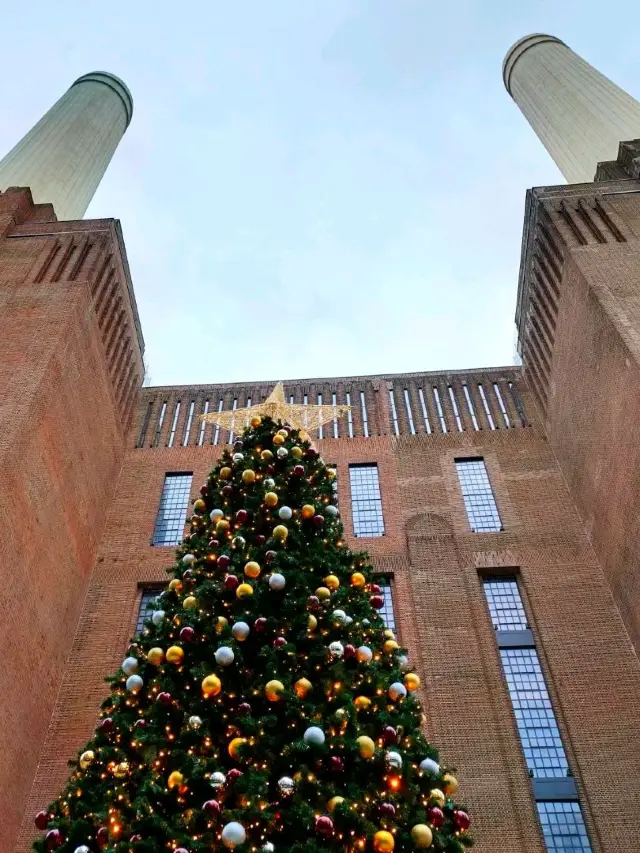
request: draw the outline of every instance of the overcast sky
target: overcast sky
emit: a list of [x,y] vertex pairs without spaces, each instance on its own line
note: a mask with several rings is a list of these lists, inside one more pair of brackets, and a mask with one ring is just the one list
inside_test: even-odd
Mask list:
[[80,74],[106,69],[122,77],[133,91],[134,117],[87,215],[121,219],[143,328],[152,385],[466,368],[510,364],[514,357],[514,315],[525,190],[532,185],[562,183],[561,176],[501,85],[501,61],[512,41],[532,31],[552,32],[634,95],[640,96],[637,3],[619,0],[611,16],[595,1],[530,0],[526,4],[500,0],[268,0],[181,2],[36,0],[3,5],[0,150],[6,152]]

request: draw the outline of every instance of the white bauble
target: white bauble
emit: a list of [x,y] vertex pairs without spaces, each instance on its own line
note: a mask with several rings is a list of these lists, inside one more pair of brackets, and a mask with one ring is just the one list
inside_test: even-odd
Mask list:
[[390,685],[388,692],[389,697],[395,701],[402,699],[407,696],[407,690],[403,683],[399,682],[395,682]]
[[239,463],[243,461],[244,459],[244,455],[245,454],[238,452],[234,454],[232,458],[234,463]]
[[339,641],[333,641],[329,646],[329,650],[331,654],[335,657],[341,658],[344,654],[344,646]]
[[90,853],[90,848],[85,845],[81,845],[75,849],[74,853]]
[[279,517],[283,520],[289,520],[292,518],[293,512],[291,508],[285,505],[280,508],[278,512]]
[[362,621],[362,625],[366,627],[367,627],[370,625],[370,621],[368,618],[364,618]]
[[184,555],[182,559],[182,563],[186,565],[190,565],[196,562],[196,558],[194,554],[190,553]]
[[312,726],[307,728],[303,736],[305,743],[315,746],[321,746],[325,740],[325,734],[318,726]]
[[357,660],[364,663],[368,663],[372,660],[373,654],[372,650],[367,646],[363,645],[358,648],[356,654]]
[[189,728],[193,730],[198,730],[202,724],[202,719],[198,716],[194,715],[189,717],[188,724]]
[[348,615],[345,616],[344,624],[347,626],[351,625],[353,622],[354,621],[352,617]]
[[234,653],[232,649],[225,646],[223,646],[217,649],[214,656],[217,664],[224,667],[229,666],[234,660]]
[[431,774],[435,776],[439,776],[441,771],[439,764],[434,760],[430,758],[424,758],[420,763],[419,767],[422,772]]
[[215,523],[223,518],[224,514],[223,510],[219,509],[213,509],[210,514],[210,520]]
[[214,788],[219,788],[225,784],[226,779],[225,774],[219,771],[215,771],[217,772],[212,773],[210,779],[210,785]]
[[246,640],[250,633],[250,627],[247,623],[243,621],[235,622],[232,628],[232,634],[234,638],[238,641],[242,641]]
[[338,508],[332,505],[327,505],[324,509],[324,515],[334,518],[338,516],[339,512]]
[[126,681],[126,689],[131,692],[136,693],[143,687],[143,680],[138,674],[133,674],[128,677]]
[[279,791],[282,795],[287,796],[291,795],[293,793],[295,786],[294,780],[292,778],[284,776],[278,780],[278,785]]
[[282,459],[286,458],[288,454],[288,450],[287,449],[283,447],[279,447],[277,451],[277,454],[278,458]]
[[393,769],[397,770],[401,769],[403,764],[403,760],[401,754],[396,751],[388,751],[385,755],[385,760],[388,766]]
[[344,610],[337,609],[333,611],[332,616],[333,621],[340,624],[346,624],[347,616]]
[[165,616],[165,612],[162,610],[157,610],[152,612],[152,622],[155,626],[159,626],[164,620]]
[[246,833],[244,827],[238,822],[232,821],[225,825],[222,831],[222,841],[225,846],[231,849],[244,843],[246,839]]
[[124,659],[121,665],[122,669],[127,676],[131,675],[137,671],[138,667],[138,660],[134,657],[128,657]]
[[246,545],[246,541],[244,537],[237,535],[232,540],[232,545],[235,549],[242,550]]
[[263,481],[263,485],[266,490],[271,490],[276,487],[275,486],[275,481],[271,478],[265,478]]
[[261,848],[261,853],[274,853],[275,849],[274,845],[270,842],[265,842],[265,843]]
[[269,578],[269,585],[271,589],[279,591],[285,588],[286,582],[285,576],[279,573],[273,573]]
[[402,672],[407,672],[410,668],[410,664],[407,655],[402,654],[397,657],[397,661],[398,665]]

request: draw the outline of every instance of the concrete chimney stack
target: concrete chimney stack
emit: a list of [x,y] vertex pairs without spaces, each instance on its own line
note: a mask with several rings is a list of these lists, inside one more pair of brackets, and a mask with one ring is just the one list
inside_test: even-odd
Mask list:
[[532,34],[517,41],[508,51],[503,64],[503,78],[506,88],[569,183],[593,182],[598,162],[616,160],[619,142],[640,138],[640,103],[590,65],[555,36],[543,34]]
[[59,220],[72,220],[82,218],[131,119],[133,108],[132,96],[126,85],[114,75],[104,72],[92,72],[79,78],[9,153],[0,162],[0,192],[10,187],[30,187],[35,203],[51,203]]

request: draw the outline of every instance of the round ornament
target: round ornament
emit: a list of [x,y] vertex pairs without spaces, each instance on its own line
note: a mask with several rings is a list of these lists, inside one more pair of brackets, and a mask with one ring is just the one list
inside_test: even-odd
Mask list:
[[133,674],[127,678],[126,683],[126,689],[133,693],[137,693],[143,686],[143,680],[138,674]]
[[246,702],[242,702],[238,707],[238,711],[241,716],[247,716],[251,714],[251,705]]
[[344,762],[342,758],[338,756],[331,756],[329,763],[330,768],[334,773],[340,773],[344,771]]
[[219,475],[220,480],[228,480],[232,476],[232,472],[231,468],[227,466],[223,466],[220,470]]
[[[275,488],[275,481],[270,477],[266,477],[263,481],[264,488],[268,490],[271,490]],[[277,493],[276,496],[276,501],[273,505],[274,507],[277,503]],[[266,497],[265,500],[266,503]]]
[[197,599],[193,596],[187,596],[183,601],[183,609],[195,609],[197,606]]
[[370,603],[373,608],[377,609],[381,609],[384,605],[384,599],[382,595],[374,595],[370,597]]
[[253,595],[253,588],[249,583],[243,583],[238,586],[236,590],[236,594],[237,598],[242,599],[247,598]]
[[225,519],[220,519],[216,524],[216,533],[221,536],[225,534],[229,530],[230,526],[229,521]]
[[295,784],[293,779],[289,777],[285,776],[278,779],[278,789],[280,794],[284,796],[289,796],[294,793]]
[[246,839],[246,833],[244,827],[239,822],[231,821],[225,825],[222,831],[222,842],[226,848],[232,849],[235,847],[244,843]]
[[288,506],[281,506],[278,512],[279,517],[283,520],[291,520],[293,513],[292,509]]
[[350,644],[346,644],[344,648],[344,655],[345,659],[353,659],[356,655],[356,649],[354,645]]
[[322,527],[324,524],[325,520],[323,516],[319,514],[316,514],[313,518],[313,522],[316,527]]
[[435,788],[429,792],[429,799],[439,807],[443,808],[445,801],[445,795],[442,790]]
[[303,737],[306,744],[313,746],[321,746],[325,741],[325,735],[322,729],[316,726],[311,726],[305,730]]
[[244,460],[244,454],[240,452],[238,452],[234,454],[232,458],[234,463],[238,464]]
[[334,796],[329,800],[327,804],[327,808],[329,812],[333,812],[336,807],[345,801],[343,797],[339,796]]
[[276,648],[281,648],[285,646],[287,642],[284,636],[277,636],[273,641],[273,646]]
[[336,658],[341,658],[344,654],[344,648],[343,644],[338,641],[333,641],[329,646],[329,650],[332,656]]
[[244,738],[240,737],[236,737],[231,740],[228,746],[228,752],[231,758],[236,759],[239,757],[239,749],[248,741]]
[[187,553],[189,554],[185,554],[182,558],[182,562],[183,564],[188,566],[193,565],[196,561],[196,556],[192,553]]
[[287,457],[288,455],[288,450],[284,447],[279,447],[276,453],[276,454],[279,459],[283,459]]
[[44,830],[47,828],[50,818],[50,814],[46,811],[40,811],[35,815],[34,821],[36,828],[40,830]]
[[182,583],[179,579],[175,578],[170,581],[168,588],[172,591],[179,592],[183,587]]
[[217,664],[223,667],[229,666],[233,663],[234,659],[234,653],[231,648],[226,646],[222,646],[216,650],[214,657]]
[[217,772],[212,773],[210,779],[210,784],[213,788],[217,789],[225,785],[226,779],[225,774],[219,771],[215,771]]
[[285,436],[283,436],[279,433],[276,433],[273,437],[272,441],[274,446],[278,447],[279,446],[283,445],[283,444],[285,440]]
[[414,673],[408,673],[403,677],[404,684],[408,691],[412,692],[418,689],[420,685],[420,679],[418,675]]
[[81,755],[79,759],[79,764],[82,770],[86,770],[91,764],[95,759],[95,754],[93,750],[85,750]]
[[346,624],[347,616],[344,610],[340,609],[337,609],[332,612],[332,619],[337,625]]
[[385,802],[381,802],[378,808],[379,815],[387,818],[391,818],[395,817],[396,811],[395,805],[391,803]]
[[331,518],[335,518],[339,516],[339,511],[337,507],[333,505],[329,504],[324,509],[325,515]]
[[331,574],[327,576],[323,579],[324,585],[332,591],[336,590],[340,587],[340,582],[337,576]]
[[121,779],[125,778],[128,774],[130,768],[128,762],[124,761],[116,764],[113,770],[113,774],[115,778]]
[[306,504],[302,506],[301,515],[303,519],[309,519],[313,517],[315,513],[315,507],[310,504]]
[[166,691],[163,691],[157,694],[156,700],[158,703],[168,708],[172,703],[173,699],[171,693]]
[[410,668],[410,664],[407,655],[401,655],[397,657],[397,662],[399,667],[402,672],[407,672]]
[[237,535],[232,538],[232,547],[238,550],[243,550],[246,546],[246,540],[243,536]]
[[362,735],[355,740],[358,747],[361,758],[369,759],[373,757],[375,753],[375,743],[371,738],[365,735]]
[[195,731],[199,730],[202,724],[202,720],[198,715],[194,715],[189,717],[188,724],[189,728]]
[[397,732],[395,728],[388,725],[383,728],[382,733],[382,738],[384,743],[388,745],[391,744],[396,743],[397,739]]
[[256,474],[254,470],[250,469],[247,469],[242,472],[242,479],[243,483],[248,484],[252,484],[256,479]]
[[469,815],[465,811],[461,810],[454,810],[453,817],[454,823],[458,831],[465,831],[469,828],[471,821]]
[[261,633],[266,629],[267,623],[267,619],[264,617],[258,617],[254,622],[253,627],[256,632]]
[[272,460],[273,458],[273,452],[269,449],[264,449],[263,451],[262,449],[260,456],[262,460],[263,461],[268,462]]
[[303,677],[296,681],[294,685],[294,691],[296,695],[300,698],[305,698],[313,688],[312,683],[307,679]]
[[433,834],[430,828],[425,824],[415,824],[411,830],[411,836],[414,843],[417,848],[427,848],[431,846],[433,839]]
[[80,845],[79,847],[75,848],[75,849],[74,853],[90,853],[90,849],[85,845]]
[[248,519],[248,513],[246,509],[241,509],[236,512],[235,518],[237,523],[241,525],[246,523]]
[[304,476],[305,470],[303,465],[302,464],[299,464],[295,465],[292,472],[294,476],[296,476],[300,477]]
[[179,665],[182,661],[184,657],[184,652],[182,648],[178,646],[172,646],[167,649],[166,655],[166,659],[168,663]]
[[356,652],[356,656],[358,661],[364,663],[368,663],[372,660],[373,654],[372,650],[367,646],[362,645],[358,648]]
[[321,601],[327,601],[330,597],[331,593],[327,586],[320,586],[315,590],[315,594],[317,598]]
[[279,541],[286,541],[289,532],[286,526],[282,525],[277,525],[273,531],[273,538]]
[[221,633],[228,625],[228,620],[223,616],[218,616],[215,625],[215,629],[216,633]]
[[279,680],[270,680],[265,686],[264,691],[268,700],[274,702],[279,701],[284,690],[284,685]]
[[[386,653],[391,653],[395,651],[399,648],[398,644],[395,640],[391,639],[387,639],[383,645],[383,651]],[[406,685],[406,679],[405,682]]]
[[179,771],[173,771],[169,776],[167,781],[167,785],[169,789],[171,789],[182,786],[184,779],[183,774]]
[[366,696],[363,695],[355,697],[354,704],[357,710],[361,711],[366,710],[371,706],[371,699]]
[[350,581],[351,585],[357,588],[363,588],[366,584],[366,579],[364,575],[360,572],[356,572],[351,575]]
[[165,612],[162,610],[153,611],[151,619],[154,626],[159,626],[164,620],[165,616]]
[[105,733],[109,733],[113,731],[114,727],[114,723],[112,717],[106,717],[102,719],[98,725],[99,730]]
[[53,829],[46,833],[45,839],[45,843],[48,850],[54,850],[58,848],[62,845],[63,841],[63,837],[61,832],[57,829]]
[[403,765],[403,761],[402,757],[400,753],[396,751],[388,751],[385,756],[385,760],[387,765],[392,769],[396,770],[400,770]]
[[459,785],[457,780],[452,774],[446,773],[442,779],[442,788],[445,794],[449,796],[454,796],[458,790]]
[[236,575],[230,574],[225,577],[224,583],[225,589],[229,590],[233,590],[237,588],[239,584],[239,581]]
[[395,845],[394,836],[389,832],[385,830],[378,830],[373,837],[373,846],[376,853],[392,853]]
[[333,832],[334,826],[332,819],[327,816],[320,816],[315,818],[315,828],[316,832],[324,837],[332,836]]
[[294,445],[291,449],[291,454],[295,460],[297,460],[303,457],[303,451],[301,447],[297,445]]
[[308,616],[307,625],[309,631],[314,631],[317,627],[317,623],[318,625],[317,619],[313,614],[309,614]]
[[233,636],[236,641],[242,641],[246,640],[250,633],[250,626],[245,621],[240,621],[233,624],[231,631]]
[[251,418],[250,423],[251,427],[255,429],[261,424],[262,420],[260,416],[259,415],[255,415]]
[[202,809],[207,818],[211,819],[219,817],[221,810],[221,806],[217,800],[208,800],[203,804]]
[[210,515],[210,519],[212,523],[216,523],[224,517],[224,510],[217,508],[211,511]]
[[419,767],[422,772],[431,774],[435,776],[439,776],[440,772],[440,767],[438,763],[434,760],[430,758],[424,758],[420,763]]
[[96,833],[96,840],[99,846],[102,847],[106,846],[108,842],[108,831],[106,827],[100,827]]
[[218,557],[218,567],[224,570],[226,570],[230,564],[231,560],[229,555],[223,554]]
[[215,696],[221,691],[221,683],[219,678],[214,674],[210,674],[203,679],[201,685],[203,694],[205,698]]
[[277,573],[273,573],[269,578],[269,587],[273,590],[277,591],[281,591],[286,586],[286,581],[284,575]]
[[245,564],[244,571],[245,575],[251,579],[255,579],[259,576],[261,572],[261,568],[259,564],[255,561],[250,561]]
[[190,642],[194,639],[195,635],[195,630],[190,626],[186,626],[181,629],[179,636],[180,640],[184,642]]
[[406,697],[407,693],[407,688],[400,682],[395,682],[390,685],[388,692],[389,697],[394,701],[398,701]]
[[127,676],[131,675],[137,671],[138,667],[138,660],[133,657],[128,657],[124,659],[121,665],[122,670]]
[[440,807],[436,806],[432,806],[427,809],[427,816],[429,821],[434,828],[441,828],[445,821],[445,817],[444,813]]

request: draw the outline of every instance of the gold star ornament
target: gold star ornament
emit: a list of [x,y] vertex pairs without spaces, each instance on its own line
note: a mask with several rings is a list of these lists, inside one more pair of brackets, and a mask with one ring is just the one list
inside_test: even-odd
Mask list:
[[213,423],[225,429],[233,431],[240,426],[248,426],[251,419],[256,416],[271,418],[275,423],[280,422],[288,425],[295,429],[304,430],[316,429],[326,423],[347,413],[351,407],[346,405],[304,405],[287,403],[285,399],[283,383],[279,381],[264,403],[253,406],[232,411],[211,413],[201,416],[201,420],[208,423]]

